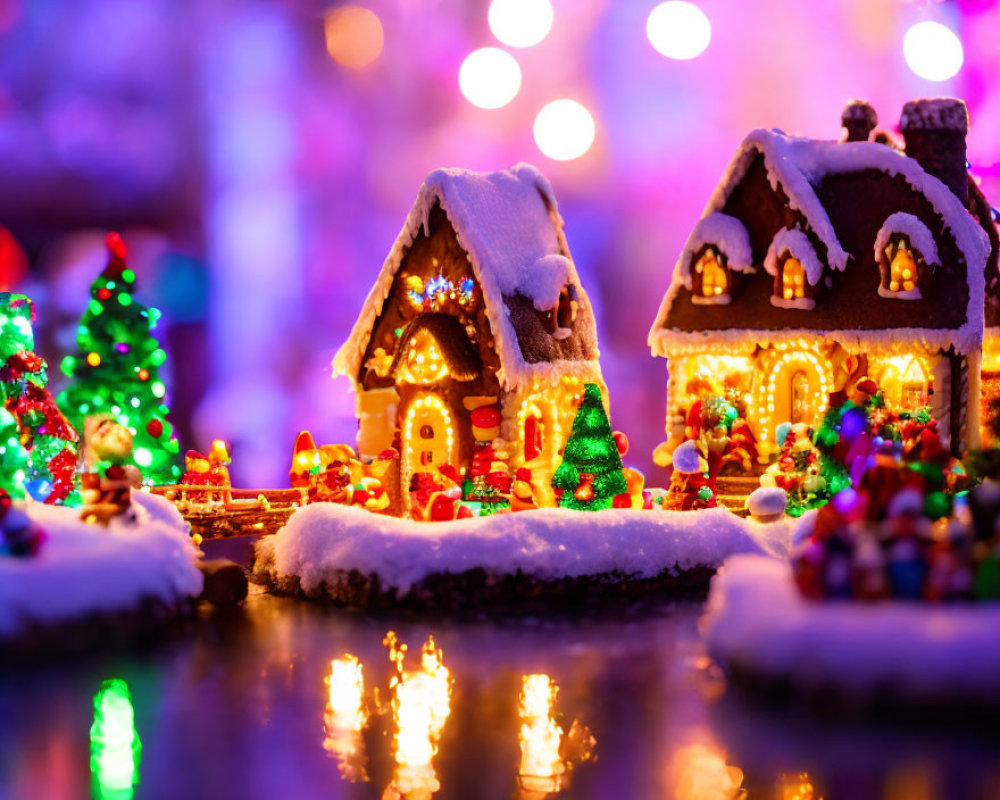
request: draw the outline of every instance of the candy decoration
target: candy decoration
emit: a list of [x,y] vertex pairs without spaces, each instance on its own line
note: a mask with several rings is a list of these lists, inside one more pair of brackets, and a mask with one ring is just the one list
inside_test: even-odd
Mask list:
[[[59,399],[72,421],[81,428],[88,415],[108,415],[133,432],[134,442],[131,463],[140,468],[149,482],[155,485],[174,483],[180,478],[179,449],[171,423],[163,421],[169,410],[166,401],[166,387],[159,374],[167,356],[151,333],[161,314],[137,302],[133,297],[135,274],[126,266],[127,250],[120,236],[112,232],[106,239],[109,256],[108,264],[91,286],[91,300],[80,322],[77,338],[78,353],[63,360],[62,369],[71,382]],[[158,435],[148,426],[155,421],[160,427]]]

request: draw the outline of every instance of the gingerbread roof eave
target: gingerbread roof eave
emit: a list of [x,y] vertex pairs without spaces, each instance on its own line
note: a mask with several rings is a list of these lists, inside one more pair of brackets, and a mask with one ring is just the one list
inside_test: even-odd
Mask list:
[[[812,231],[826,248],[825,268],[845,270],[851,256],[841,245],[828,215],[814,188],[825,176],[871,170],[899,176],[929,201],[954,239],[965,259],[969,298],[963,327],[948,334],[957,340],[956,348],[965,353],[982,339],[983,319],[984,272],[991,245],[990,239],[978,222],[943,182],[925,172],[917,162],[888,146],[874,142],[838,142],[791,137],[779,131],[759,129],[748,134],[732,159],[703,211],[700,221],[723,211],[730,196],[742,180],[756,157],[763,157],[768,180],[773,188],[782,187],[790,207],[802,213]],[[666,356],[668,343],[674,341],[696,342],[699,332],[692,330],[680,330],[669,323],[670,309],[685,285],[688,262],[699,239],[696,226],[673,267],[672,278],[646,340],[653,355]],[[718,340],[722,331],[715,330],[704,334]],[[739,330],[752,330],[753,324],[745,324]],[[821,331],[803,325],[812,335]],[[761,330],[759,334],[770,336],[775,332]],[[855,331],[847,337],[861,335],[865,331]],[[942,338],[934,333],[929,339],[937,341]]]
[[[558,372],[582,371],[600,379],[599,355],[591,304],[576,272],[563,231],[563,224],[551,186],[536,168],[524,163],[507,170],[487,174],[457,169],[439,169],[428,175],[348,338],[333,359],[333,373],[357,379],[374,324],[380,314],[402,260],[420,232],[429,233],[430,212],[436,204],[444,211],[469,259],[475,277],[482,289],[486,313],[500,361],[499,379],[506,388],[526,387],[534,377],[547,378]],[[509,300],[517,295],[528,299],[538,308],[555,307],[553,276],[539,270],[559,270],[558,278],[575,286],[581,303],[573,331],[575,347],[568,347],[554,340],[544,347],[534,340],[528,354],[511,321]],[[580,367],[565,368],[578,362]]]

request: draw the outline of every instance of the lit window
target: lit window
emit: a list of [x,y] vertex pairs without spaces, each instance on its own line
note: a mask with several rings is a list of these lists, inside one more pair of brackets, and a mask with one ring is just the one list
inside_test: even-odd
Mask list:
[[782,273],[782,281],[783,299],[790,300],[803,298],[805,293],[805,271],[800,261],[793,257],[789,257],[784,262]]
[[701,286],[701,295],[705,297],[715,297],[724,294],[727,290],[727,278],[725,268],[719,263],[717,254],[714,248],[709,247],[698,259],[694,268],[696,274],[702,275]]
[[914,252],[903,239],[895,243],[895,253],[890,264],[889,287],[890,291],[895,292],[903,291],[908,292],[916,288],[916,268]]

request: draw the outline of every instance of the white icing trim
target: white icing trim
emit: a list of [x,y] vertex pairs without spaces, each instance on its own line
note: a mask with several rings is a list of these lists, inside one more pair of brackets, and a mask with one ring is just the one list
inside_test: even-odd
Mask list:
[[778,296],[772,295],[770,299],[772,305],[779,308],[788,309],[813,310],[815,307],[815,299],[806,297],[787,299]]
[[892,328],[851,330],[798,328],[774,330],[752,329],[737,329],[694,331],[681,331],[674,329],[660,329],[649,339],[653,356],[667,357],[702,352],[718,352],[720,347],[726,348],[727,354],[736,354],[735,348],[751,352],[755,347],[781,343],[794,343],[803,339],[814,341],[819,338],[833,340],[853,353],[872,352],[891,354],[909,354],[914,347],[923,347],[929,351],[946,350],[951,347],[964,354],[975,351],[981,346],[981,339],[969,339],[970,331],[964,326],[959,329]]
[[732,297],[727,293],[723,293],[723,294],[711,296],[692,295],[692,303],[696,305],[726,305],[730,303]]
[[941,265],[936,244],[933,235],[927,226],[916,216],[903,212],[897,212],[892,214],[887,218],[878,232],[874,246],[875,262],[884,263],[885,255],[884,251],[894,234],[901,234],[906,235],[912,247],[920,253],[926,263],[932,267]]
[[922,295],[919,288],[915,287],[914,289],[909,290],[893,291],[882,286],[880,281],[877,292],[880,297],[891,299],[912,300],[921,299]]

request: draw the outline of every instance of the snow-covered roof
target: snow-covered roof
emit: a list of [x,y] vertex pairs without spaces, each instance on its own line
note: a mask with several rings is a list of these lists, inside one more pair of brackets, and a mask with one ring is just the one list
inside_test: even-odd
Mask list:
[[936,244],[932,234],[925,224],[919,218],[904,212],[896,212],[887,218],[878,232],[874,246],[875,260],[880,261],[883,257],[883,251],[887,246],[893,234],[903,234],[907,236],[911,246],[919,252],[928,266],[940,266],[940,261]]
[[[842,142],[794,137],[777,130],[757,129],[748,134],[737,151],[703,211],[702,218],[721,212],[757,157],[762,155],[768,181],[775,191],[780,187],[788,198],[789,206],[802,214],[812,232],[826,248],[826,263],[831,269],[843,271],[852,257],[843,247],[816,190],[826,176],[874,170],[890,176],[899,176],[930,203],[963,255],[967,266],[968,304],[964,323],[959,330],[936,330],[912,329],[920,339],[934,346],[954,345],[961,352],[970,352],[980,345],[983,326],[984,268],[990,248],[988,236],[955,194],[939,179],[929,174],[914,160],[888,146],[875,142]],[[666,327],[667,317],[674,299],[684,284],[680,258],[674,268],[673,276],[648,337],[648,343],[654,355],[666,355],[667,348],[697,346],[706,339],[735,341],[759,336],[759,331],[737,330],[699,332],[675,330]],[[857,338],[871,332],[859,331],[840,331],[846,339]],[[803,318],[803,327],[813,330]],[[900,336],[902,328],[893,332]]]
[[483,173],[460,169],[440,169],[429,173],[366,301],[351,334],[333,359],[333,372],[356,378],[374,325],[382,308],[402,259],[420,233],[429,234],[429,218],[434,205],[440,205],[454,229],[459,243],[467,254],[483,294],[488,319],[500,359],[499,380],[509,388],[525,385],[536,375],[555,377],[566,372],[600,375],[595,338],[589,359],[530,361],[524,357],[506,300],[518,295],[528,299],[538,311],[556,308],[560,289],[567,284],[574,285],[580,298],[580,315],[593,313],[572,261],[552,187],[535,167],[520,163],[509,170]]
[[722,254],[726,256],[727,266],[730,270],[741,272],[753,270],[751,245],[747,230],[739,219],[719,212],[706,214],[697,224],[692,231],[677,263],[677,268],[686,286],[691,289],[691,265],[696,254],[706,245],[712,245]]
[[812,243],[802,231],[796,228],[782,228],[775,235],[768,249],[764,262],[765,271],[772,276],[778,276],[778,262],[785,253],[801,262],[806,278],[810,285],[816,285],[822,277],[822,265],[817,256]]

